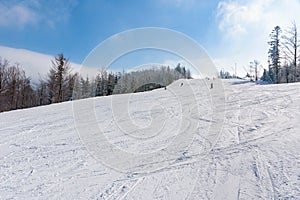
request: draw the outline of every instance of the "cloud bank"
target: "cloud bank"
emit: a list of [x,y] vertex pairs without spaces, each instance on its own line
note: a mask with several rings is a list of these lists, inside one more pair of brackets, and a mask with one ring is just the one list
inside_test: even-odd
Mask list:
[[[19,64],[25,71],[27,76],[31,76],[32,82],[37,82],[40,78],[45,79],[48,72],[51,66],[51,60],[54,60],[54,54],[53,56],[45,54],[35,52],[23,49],[18,49],[2,46],[0,46],[0,57],[7,60],[12,64]],[[71,66],[72,67],[74,71],[78,71],[81,67],[81,65],[74,63],[70,62]]]

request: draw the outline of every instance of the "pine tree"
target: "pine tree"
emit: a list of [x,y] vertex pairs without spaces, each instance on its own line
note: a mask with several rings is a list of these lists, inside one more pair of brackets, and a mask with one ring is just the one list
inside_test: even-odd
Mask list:
[[95,91],[95,96],[102,96],[103,94],[101,87],[101,77],[98,73],[95,79],[95,88],[96,86]]
[[68,59],[66,59],[62,53],[56,56],[54,60],[52,60],[52,66],[50,70],[49,69],[48,77],[49,97],[50,103],[54,103],[61,102],[67,100],[66,95],[67,97],[68,89],[68,80],[70,73],[70,67]]
[[186,73],[186,71],[185,67],[182,67],[182,72],[183,78],[187,78]]
[[115,83],[115,79],[112,73],[109,73],[108,76],[107,92],[107,95],[112,95],[114,90]]
[[279,78],[280,62],[280,38],[281,28],[278,26],[276,26],[272,31],[270,35],[270,39],[271,39],[268,43],[270,46],[269,52],[270,64],[270,69],[269,73],[271,74],[272,80],[275,83],[279,83],[280,77]]
[[187,79],[191,79],[192,77],[191,78],[191,73],[189,69],[188,69],[186,73],[186,77]]
[[80,81],[81,91],[81,98],[86,98],[90,97],[90,83],[89,78],[87,75],[86,79],[85,79],[81,77]]
[[268,72],[265,68],[262,76],[261,79],[263,81],[270,82],[270,78],[269,77]]
[[174,72],[175,79],[177,79],[181,78],[182,72],[181,66],[180,63],[178,63],[175,69],[175,74]]

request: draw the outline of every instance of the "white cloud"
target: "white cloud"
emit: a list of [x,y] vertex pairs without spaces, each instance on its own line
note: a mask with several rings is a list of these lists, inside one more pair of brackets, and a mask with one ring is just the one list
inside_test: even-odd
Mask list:
[[251,0],[247,1],[233,0],[224,0],[218,3],[217,18],[218,26],[222,34],[222,43],[219,48],[226,52],[219,51],[217,55],[213,55],[219,68],[229,68],[230,71],[236,62],[241,71],[245,71],[242,66],[247,67],[250,61],[257,59],[266,67],[267,65],[267,58],[269,35],[273,28],[278,25],[283,29],[289,27],[294,20],[300,19],[300,0]]
[[267,7],[270,6],[271,0],[253,0],[248,2],[244,4],[239,1],[221,1],[218,5],[218,16],[220,19],[219,28],[227,34],[234,37],[238,36],[238,34],[242,34],[247,32],[249,26],[258,22],[262,19]]
[[25,1],[4,1],[0,2],[0,27],[12,27],[21,29],[29,25],[35,25],[41,23],[46,23],[49,27],[53,28],[55,27],[55,23],[68,20],[71,12],[77,5],[77,0],[70,0],[66,1],[56,0],[47,1],[33,0],[29,0]]
[[0,26],[16,26],[20,28],[22,28],[26,25],[29,24],[34,24],[39,20],[39,16],[32,10],[22,5],[17,5],[9,6],[11,7],[1,4],[0,5]]

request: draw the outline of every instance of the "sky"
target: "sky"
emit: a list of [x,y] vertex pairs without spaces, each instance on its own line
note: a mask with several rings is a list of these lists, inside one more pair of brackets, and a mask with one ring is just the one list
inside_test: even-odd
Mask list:
[[[81,64],[93,49],[108,38],[121,32],[136,28],[151,27],[160,27],[177,31],[186,35],[202,46],[214,62],[218,69],[224,69],[233,72],[235,67],[240,75],[246,74],[250,62],[257,59],[263,67],[267,67],[267,58],[269,34],[276,25],[286,28],[290,26],[294,20],[300,19],[300,0],[148,0],[138,1],[128,0],[124,1],[118,0],[35,0],[0,0],[0,53],[0,57],[10,57],[15,62],[22,59],[22,54],[14,53],[13,49],[23,49],[22,53],[32,51],[44,55],[54,56],[59,53],[64,53],[73,63]],[[179,62],[180,58],[161,56],[159,62],[169,64]],[[41,66],[34,69],[42,73],[48,70],[48,66]],[[129,58],[124,65],[136,65],[138,63],[130,63]],[[139,64],[152,61],[141,59]],[[30,67],[28,63],[24,68]]]

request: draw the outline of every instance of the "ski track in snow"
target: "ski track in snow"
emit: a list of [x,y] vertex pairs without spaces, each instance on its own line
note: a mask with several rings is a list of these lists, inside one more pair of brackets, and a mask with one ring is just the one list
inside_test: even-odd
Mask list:
[[[169,165],[144,172],[140,172],[145,166],[137,166],[126,172],[118,172],[94,158],[89,152],[77,133],[74,121],[72,102],[67,102],[28,109],[0,113],[0,199],[192,199],[300,199],[300,84],[261,85],[233,80],[224,80],[225,102],[211,101],[207,80],[179,80],[165,90],[161,89],[149,92],[130,95],[129,108],[130,118],[138,126],[147,127],[154,118],[166,120],[160,135],[150,135],[152,130],[144,129],[143,135],[149,138],[137,140],[119,130],[128,123],[122,115],[117,123],[111,112],[111,97],[94,98],[96,117],[106,137],[111,143],[128,152],[147,153],[166,148],[176,136],[175,132],[178,128],[178,122],[186,123],[185,132],[193,135],[193,140],[187,149],[174,148],[176,155],[182,155],[175,159],[171,155],[165,157],[163,161]],[[224,122],[219,136],[215,144],[210,143],[208,130],[220,119],[212,117],[222,109],[225,109]],[[154,160],[146,164],[151,167],[158,165]],[[189,93],[184,88],[189,86],[193,88]],[[110,156],[109,148],[103,156]],[[132,130],[127,130],[132,134],[140,134]],[[218,108],[214,114],[212,106]],[[180,82],[184,82],[184,86],[180,88]],[[153,101],[157,104],[153,108]],[[120,95],[121,100],[125,96]],[[225,107],[219,105],[225,103]]]

